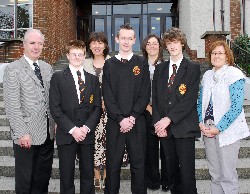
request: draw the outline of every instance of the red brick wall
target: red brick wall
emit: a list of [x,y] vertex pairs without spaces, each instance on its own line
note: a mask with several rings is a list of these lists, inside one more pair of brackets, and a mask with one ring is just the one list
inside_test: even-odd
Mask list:
[[234,40],[234,38],[238,36],[240,34],[241,30],[241,0],[230,0],[230,19],[231,35],[231,39]]
[[[64,53],[65,44],[69,43],[69,40],[76,39],[76,28],[77,18],[76,13],[75,0],[35,0],[33,7],[33,28],[38,29],[45,35],[45,40],[44,49],[41,58],[51,64],[55,63]],[[15,43],[9,47],[7,58],[8,61],[12,61],[22,56],[23,52],[22,44],[19,42]],[[2,53],[1,50],[0,48],[0,53]]]

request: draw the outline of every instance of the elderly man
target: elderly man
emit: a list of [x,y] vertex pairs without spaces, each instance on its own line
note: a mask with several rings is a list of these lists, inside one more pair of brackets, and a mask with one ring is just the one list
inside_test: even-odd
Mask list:
[[44,41],[44,36],[39,30],[31,29],[25,33],[23,42],[24,54],[21,58],[8,65],[5,70],[3,88],[6,113],[10,123],[11,134],[13,141],[13,145],[15,161],[15,187],[17,194],[41,194],[48,193],[48,186],[52,168],[54,144],[54,122],[49,111],[49,95],[50,81],[52,74],[52,69],[50,65],[38,59],[42,52]]

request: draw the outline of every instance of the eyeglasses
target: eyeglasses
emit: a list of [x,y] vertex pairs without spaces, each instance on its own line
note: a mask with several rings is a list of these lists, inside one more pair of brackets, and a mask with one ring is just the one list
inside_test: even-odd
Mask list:
[[160,44],[158,42],[155,42],[151,43],[147,43],[146,46],[158,46]]
[[220,53],[222,52],[215,53],[217,52],[212,52],[211,55],[216,56],[216,55],[221,56],[225,54],[227,53]]
[[76,57],[77,57],[81,58],[85,56],[84,54],[80,53],[69,53],[69,55]]

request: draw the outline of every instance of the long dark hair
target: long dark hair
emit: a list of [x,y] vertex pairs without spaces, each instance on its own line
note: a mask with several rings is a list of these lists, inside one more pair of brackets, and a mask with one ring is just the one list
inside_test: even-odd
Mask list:
[[157,58],[154,62],[153,65],[156,65],[158,61],[163,62],[163,43],[161,39],[157,35],[153,34],[148,34],[144,39],[142,45],[142,53],[144,57],[148,60],[148,54],[146,50],[146,47],[149,39],[153,37],[156,38],[159,44],[159,53]]

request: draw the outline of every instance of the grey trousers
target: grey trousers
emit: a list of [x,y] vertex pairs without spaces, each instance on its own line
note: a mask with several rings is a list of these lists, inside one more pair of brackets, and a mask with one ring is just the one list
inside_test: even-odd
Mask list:
[[213,138],[210,138],[204,137],[205,147],[207,160],[208,162],[209,172],[211,176],[211,194],[238,194],[238,177],[236,169],[238,159],[238,155],[240,146],[240,141],[238,141],[232,144],[226,146],[220,147],[219,146],[219,137],[218,135]]

